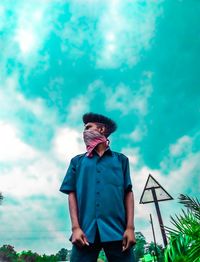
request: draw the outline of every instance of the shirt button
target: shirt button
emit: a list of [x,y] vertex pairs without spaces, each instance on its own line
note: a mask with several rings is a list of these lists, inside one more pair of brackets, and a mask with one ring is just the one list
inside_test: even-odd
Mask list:
[[102,171],[98,170],[97,169],[97,173],[100,173]]
[[97,192],[98,196],[100,193],[101,192]]
[[101,205],[97,204],[95,205],[98,207]]
[[99,179],[97,182],[98,183],[100,183]]

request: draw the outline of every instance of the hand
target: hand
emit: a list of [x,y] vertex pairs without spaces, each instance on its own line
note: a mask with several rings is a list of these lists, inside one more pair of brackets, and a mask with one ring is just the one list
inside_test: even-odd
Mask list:
[[89,246],[88,240],[87,239],[84,233],[81,229],[82,228],[75,228],[74,230],[73,228],[72,239],[72,244],[76,244],[77,246],[82,247],[86,245]]
[[128,249],[132,246],[136,244],[135,234],[134,233],[134,229],[132,228],[127,228],[124,233],[123,237],[122,250],[123,251],[127,250]]

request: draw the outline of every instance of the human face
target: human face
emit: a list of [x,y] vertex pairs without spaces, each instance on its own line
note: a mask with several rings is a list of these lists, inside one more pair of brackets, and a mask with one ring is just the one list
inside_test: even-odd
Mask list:
[[84,130],[85,132],[86,130],[89,131],[87,130],[92,131],[90,130],[98,131],[99,133],[99,129],[95,123],[89,122],[85,125]]
[[100,125],[98,125],[95,123],[89,122],[85,125],[84,130],[85,132],[87,130],[92,131],[96,131],[100,133],[101,134],[103,134],[105,130],[105,127]]

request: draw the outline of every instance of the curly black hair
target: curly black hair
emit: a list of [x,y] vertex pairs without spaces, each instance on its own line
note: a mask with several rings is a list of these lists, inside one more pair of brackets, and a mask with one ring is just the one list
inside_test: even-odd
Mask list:
[[99,123],[104,125],[106,129],[105,134],[106,138],[107,137],[117,129],[117,124],[111,119],[107,117],[100,114],[96,114],[96,113],[89,112],[89,113],[84,114],[82,118],[83,119],[83,123],[86,124],[89,122],[95,123]]

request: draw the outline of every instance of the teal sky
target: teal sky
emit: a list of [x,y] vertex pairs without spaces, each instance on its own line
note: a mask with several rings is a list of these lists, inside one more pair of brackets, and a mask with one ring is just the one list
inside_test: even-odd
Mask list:
[[[17,251],[31,249],[39,253],[55,253],[63,247],[71,248],[68,239],[70,232],[70,222],[68,212],[67,197],[58,191],[71,157],[86,150],[82,141],[82,114],[91,111],[104,114],[114,119],[118,124],[118,131],[111,136],[111,148],[125,154],[129,157],[136,201],[135,222],[137,231],[142,231],[148,241],[152,240],[149,213],[154,215],[157,239],[161,244],[161,238],[153,205],[139,205],[140,197],[149,172],[157,179],[175,199],[181,193],[197,196],[199,192],[200,154],[200,124],[199,120],[200,108],[200,29],[199,24],[200,2],[195,0],[188,1],[120,0],[103,1],[93,0],[55,0],[7,1],[3,0],[0,4],[0,170],[0,191],[5,196],[0,209],[0,244],[13,244]],[[165,224],[169,225],[169,215],[179,211],[181,207],[176,200],[160,204]]]

